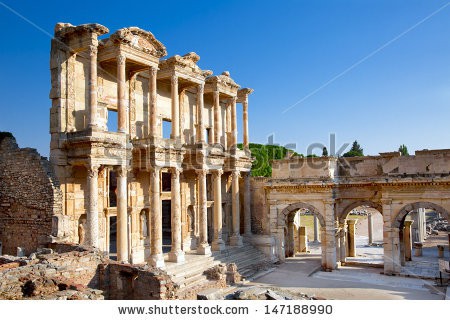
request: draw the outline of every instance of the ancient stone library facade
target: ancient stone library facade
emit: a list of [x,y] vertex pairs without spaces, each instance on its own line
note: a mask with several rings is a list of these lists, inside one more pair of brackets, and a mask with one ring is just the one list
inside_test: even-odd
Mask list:
[[[79,25],[57,24],[52,42],[50,65],[52,89],[50,95],[52,102],[50,127],[51,137],[50,161],[60,182],[64,205],[62,215],[58,216],[58,229],[61,240],[84,243],[107,251],[117,251],[117,259],[122,262],[145,263],[160,267],[164,265],[164,253],[168,253],[170,262],[183,262],[185,251],[196,250],[198,254],[208,255],[212,250],[221,251],[227,246],[242,246],[242,233],[250,233],[250,170],[252,162],[247,149],[248,143],[247,117],[248,97],[252,90],[238,85],[227,72],[217,75],[198,67],[199,56],[194,53],[162,59],[167,54],[166,49],[151,33],[135,27],[120,29],[99,40],[110,31],[100,24]],[[242,121],[244,151],[236,149],[237,135],[237,121]],[[243,108],[243,119],[237,119],[237,107]]]

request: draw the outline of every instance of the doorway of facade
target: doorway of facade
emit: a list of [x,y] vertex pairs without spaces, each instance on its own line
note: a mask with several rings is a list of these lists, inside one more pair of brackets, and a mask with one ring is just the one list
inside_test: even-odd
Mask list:
[[162,200],[162,225],[163,247],[163,253],[168,253],[171,249],[171,200]]
[[110,216],[109,219],[109,254],[111,259],[116,260],[117,258],[117,216]]

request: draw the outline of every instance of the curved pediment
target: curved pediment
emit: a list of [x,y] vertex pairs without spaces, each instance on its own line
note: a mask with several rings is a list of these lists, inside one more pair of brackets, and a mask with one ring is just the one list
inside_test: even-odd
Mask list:
[[202,75],[204,77],[210,76],[213,72],[209,70],[203,70],[196,64],[200,60],[200,56],[194,52],[190,52],[182,56],[176,55],[171,57],[167,59],[160,62],[160,69],[164,69],[170,67],[178,67],[184,69],[188,72],[192,72],[196,74]]
[[165,47],[161,42],[157,40],[151,32],[141,29],[137,27],[129,27],[120,29],[110,36],[109,40],[113,43],[120,43],[125,44],[131,47],[153,55],[160,58],[167,55],[167,51]]

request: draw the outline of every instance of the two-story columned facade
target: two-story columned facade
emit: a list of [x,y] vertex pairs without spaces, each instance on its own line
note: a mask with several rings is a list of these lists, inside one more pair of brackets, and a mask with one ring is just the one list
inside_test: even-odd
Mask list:
[[[164,253],[168,254],[169,261],[183,262],[185,252],[195,250],[199,254],[209,255],[212,250],[222,250],[227,246],[242,246],[242,234],[251,234],[250,201],[250,175],[251,160],[248,148],[248,97],[252,89],[242,88],[232,80],[228,72],[217,75],[198,67],[199,56],[194,53],[162,59],[167,53],[165,47],[150,32],[134,27],[120,29],[106,37],[110,30],[99,24],[74,25],[58,23],[56,27],[51,50],[51,146],[50,158],[60,182],[64,200],[64,214],[56,220],[65,240],[94,246],[111,253],[117,252],[118,262],[145,263],[160,267],[164,265]],[[237,149],[237,122],[242,120],[244,151]],[[242,105],[243,117],[238,119],[236,109]]]

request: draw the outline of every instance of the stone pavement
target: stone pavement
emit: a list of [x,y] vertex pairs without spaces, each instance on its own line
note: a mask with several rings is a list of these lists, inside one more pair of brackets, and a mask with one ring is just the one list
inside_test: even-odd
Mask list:
[[289,259],[274,271],[247,284],[247,286],[255,286],[267,288],[275,288],[282,291],[298,294],[302,293],[311,296],[322,297],[328,299],[336,299],[377,300],[381,299],[388,300],[394,299],[433,300],[441,300],[445,299],[445,293],[434,288],[433,281],[413,278],[387,276],[380,274],[381,269],[368,267],[343,267],[332,272],[315,271],[320,269],[320,255],[314,254],[304,254]]

